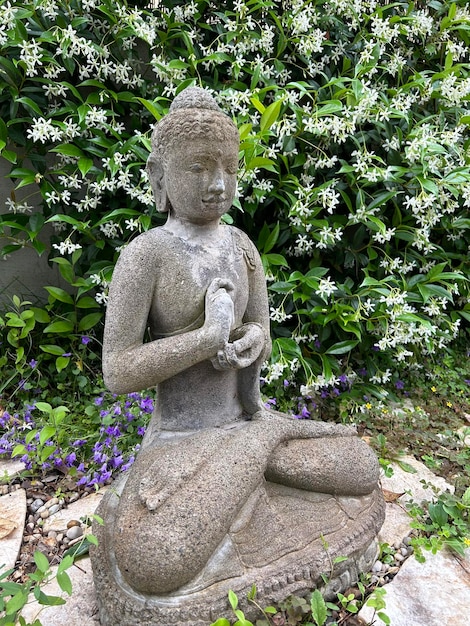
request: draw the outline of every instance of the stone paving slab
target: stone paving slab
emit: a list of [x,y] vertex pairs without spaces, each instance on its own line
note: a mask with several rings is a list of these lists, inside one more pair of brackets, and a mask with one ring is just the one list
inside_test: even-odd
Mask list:
[[26,516],[26,493],[24,489],[19,489],[10,493],[0,497],[0,536],[6,533],[0,540],[0,571],[4,565],[6,570],[13,568],[17,559],[21,547]]
[[455,488],[447,482],[444,478],[437,476],[422,463],[411,456],[404,456],[399,459],[414,468],[416,473],[405,472],[396,462],[392,463],[394,474],[390,477],[382,477],[381,482],[383,488],[395,493],[401,493],[406,492],[399,499],[399,503],[404,504],[408,501],[413,500],[419,504],[424,500],[429,501],[433,500],[435,496],[432,488],[425,488],[422,481],[429,483],[435,487],[440,492],[447,490],[453,493]]
[[[425,553],[426,563],[419,563],[414,557],[410,557],[403,565],[391,583],[385,586],[386,593],[385,597],[386,607],[383,611],[390,619],[392,626],[468,626],[470,609],[470,549],[463,559],[447,550],[441,550],[435,555]],[[365,620],[367,624],[371,623],[375,611],[369,607],[363,607],[359,613],[359,617]],[[383,622],[377,618],[374,624],[383,626]]]
[[[61,590],[55,578],[41,589],[48,595],[60,596],[66,600],[66,604],[57,606],[41,606],[35,601],[29,604],[22,610],[21,615],[25,618],[27,623],[33,622],[37,617],[44,626],[99,626],[90,558],[86,557],[77,560],[75,565],[67,570],[72,582],[72,596],[69,596]],[[57,571],[57,567],[52,568],[53,573]]]
[[100,502],[107,488],[103,488],[96,492],[84,497],[70,504],[65,508],[61,509],[56,513],[45,520],[43,528],[46,535],[50,530],[61,531],[67,528],[68,521],[75,520],[80,521],[80,519],[89,515],[93,514]]
[[0,483],[4,481],[8,482],[8,480],[16,476],[21,472],[25,470],[25,464],[18,460],[6,459],[0,461]]

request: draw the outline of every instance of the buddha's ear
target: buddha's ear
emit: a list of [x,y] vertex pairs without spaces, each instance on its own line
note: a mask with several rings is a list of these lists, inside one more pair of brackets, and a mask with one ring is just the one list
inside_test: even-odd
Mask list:
[[157,210],[160,212],[168,212],[170,209],[170,203],[166,192],[164,178],[164,170],[162,161],[152,154],[151,154],[148,159],[146,167],[150,184],[152,189]]

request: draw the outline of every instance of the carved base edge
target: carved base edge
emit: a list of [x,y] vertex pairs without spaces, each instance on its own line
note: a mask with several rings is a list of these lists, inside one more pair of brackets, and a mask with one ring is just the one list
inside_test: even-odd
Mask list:
[[[257,590],[256,601],[263,606],[279,603],[291,595],[304,596],[319,587],[326,598],[331,598],[356,582],[362,572],[369,571],[377,558],[378,548],[376,537],[384,519],[384,505],[381,489],[377,488],[370,497],[370,506],[359,514],[346,533],[338,531],[328,536],[328,546],[323,539],[317,539],[303,549],[264,567],[247,569],[244,575],[217,582],[200,591],[183,595],[170,595],[163,597],[146,596],[132,590],[121,577],[113,558],[113,550],[104,527],[95,524],[93,531],[98,540],[98,547],[92,547],[91,557],[101,626],[128,626],[133,623],[146,626],[207,626],[218,618],[232,616],[227,596],[229,589],[237,594],[240,606],[247,618],[253,620],[260,617],[258,609],[247,601],[247,595],[254,584]],[[99,508],[98,514],[105,519],[105,524],[112,524],[123,483],[106,495]],[[347,557],[345,561],[332,565],[337,557]],[[323,574],[328,582],[324,584]]]

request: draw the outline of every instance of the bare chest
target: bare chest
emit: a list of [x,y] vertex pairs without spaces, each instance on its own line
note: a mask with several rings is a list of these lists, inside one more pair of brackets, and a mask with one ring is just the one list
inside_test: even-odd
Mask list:
[[204,319],[204,305],[206,290],[215,278],[229,279],[234,285],[235,289],[232,295],[234,302],[236,319],[240,324],[247,306],[249,289],[248,280],[248,269],[242,252],[231,238],[211,247],[195,245],[175,237],[171,237],[159,255],[159,265],[156,269],[156,279],[149,319],[149,323],[153,337],[176,334],[202,326]]

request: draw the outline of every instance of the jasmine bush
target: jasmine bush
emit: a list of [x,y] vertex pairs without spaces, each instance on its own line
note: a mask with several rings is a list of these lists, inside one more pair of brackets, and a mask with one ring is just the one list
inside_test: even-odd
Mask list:
[[[396,367],[419,367],[421,356],[438,354],[469,328],[470,304],[468,297],[470,205],[469,136],[470,112],[470,11],[465,0],[383,3],[376,0],[275,0],[221,3],[200,0],[184,3],[160,0],[153,10],[119,0],[33,0],[3,3],[0,9],[0,144],[2,157],[10,162],[15,189],[0,220],[0,234],[8,239],[1,253],[5,256],[26,245],[51,258],[71,287],[70,292],[48,287],[48,303],[42,308],[19,304],[2,318],[7,353],[1,358],[14,387],[32,359],[66,373],[77,367],[72,356],[84,332],[99,341],[101,320],[112,270],[120,249],[136,234],[158,224],[145,171],[152,123],[165,112],[174,94],[190,84],[199,84],[213,91],[221,106],[235,119],[241,133],[241,181],[234,219],[258,244],[268,278],[274,342],[273,355],[265,370],[265,388],[284,392],[301,384],[303,397],[330,394],[361,384],[361,395],[372,392],[395,376]],[[42,241],[46,222],[55,228],[49,246]]]

